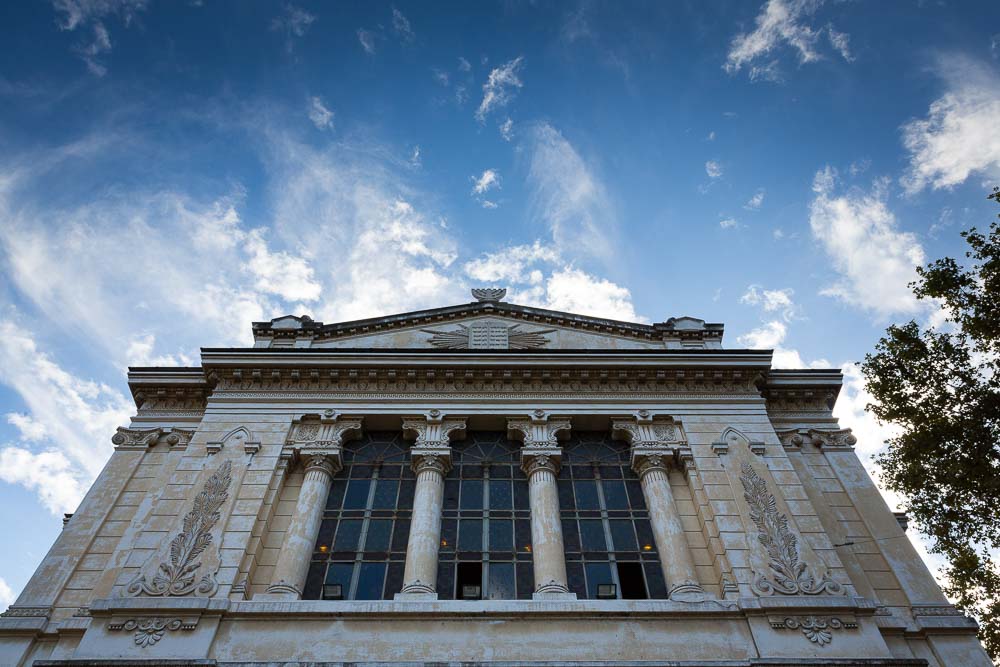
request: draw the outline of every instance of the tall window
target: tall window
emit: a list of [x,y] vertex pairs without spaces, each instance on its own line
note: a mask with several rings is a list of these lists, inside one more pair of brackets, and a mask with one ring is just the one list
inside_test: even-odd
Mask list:
[[628,444],[613,440],[606,432],[574,432],[569,441],[563,444],[562,468],[557,481],[567,562],[568,586],[580,598],[605,598],[628,599],[667,598],[667,593],[639,480],[630,467]]
[[365,600],[390,599],[401,590],[416,478],[410,467],[409,445],[399,432],[371,432],[343,446],[343,468],[333,479],[303,596],[307,599],[342,599]]
[[453,443],[453,468],[446,477],[437,591],[440,599],[530,599],[533,591],[533,572],[531,558],[530,515],[526,476],[520,469],[520,443],[509,441],[503,432],[470,432],[464,441]]

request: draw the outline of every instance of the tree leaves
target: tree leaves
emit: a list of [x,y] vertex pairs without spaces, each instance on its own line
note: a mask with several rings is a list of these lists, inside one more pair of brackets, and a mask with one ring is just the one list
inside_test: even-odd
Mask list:
[[[985,235],[974,228],[961,233],[969,247],[965,263],[946,257],[918,269],[919,278],[911,286],[917,298],[937,301],[947,316],[942,327],[923,326],[914,321],[890,327],[861,365],[868,389],[875,400],[867,407],[880,421],[899,425],[903,433],[889,440],[887,450],[878,457],[886,487],[907,498],[907,511],[933,542],[931,551],[947,557],[945,592],[964,610],[977,617],[981,625],[980,636],[993,659],[1000,658],[1000,571],[989,555],[1000,548],[1000,521],[996,518],[1000,500],[1000,226],[994,221]],[[1000,187],[988,197],[1000,203]]]

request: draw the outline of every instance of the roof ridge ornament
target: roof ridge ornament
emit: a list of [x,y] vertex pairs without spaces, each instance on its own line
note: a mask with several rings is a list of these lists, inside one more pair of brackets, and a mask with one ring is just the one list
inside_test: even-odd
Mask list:
[[473,288],[471,291],[473,297],[480,302],[499,302],[506,296],[507,290],[506,288],[493,287],[487,288]]

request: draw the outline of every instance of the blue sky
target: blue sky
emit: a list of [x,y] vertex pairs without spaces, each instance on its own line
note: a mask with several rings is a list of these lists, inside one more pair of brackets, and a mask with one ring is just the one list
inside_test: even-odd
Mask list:
[[514,302],[630,320],[657,321],[685,314],[725,323],[728,347],[775,347],[778,366],[843,366],[848,378],[836,412],[857,434],[866,461],[888,433],[863,412],[866,397],[854,367],[890,322],[938,317],[906,290],[916,264],[963,250],[959,230],[989,223],[994,213],[985,196],[1000,174],[1000,39],[979,2],[755,2],[367,3],[161,2],[154,0],[42,0],[0,4],[0,437],[0,519],[7,547],[0,555],[0,607],[12,601],[111,452],[110,436],[133,412],[125,380],[126,365],[197,364],[199,347],[249,343],[251,322],[292,312],[332,321],[466,302],[470,285],[504,284]]

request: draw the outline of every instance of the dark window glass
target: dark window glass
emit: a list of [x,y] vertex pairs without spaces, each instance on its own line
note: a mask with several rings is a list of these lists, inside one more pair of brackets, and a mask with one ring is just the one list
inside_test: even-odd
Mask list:
[[317,548],[324,546],[329,549],[332,545],[333,540],[337,525],[337,519],[328,519],[322,521],[317,541]]
[[380,519],[369,521],[368,530],[365,543],[365,551],[388,551],[390,542],[390,538],[393,521]]
[[564,519],[562,523],[564,546],[565,551],[570,552],[577,552],[581,551],[579,532],[577,528],[577,521]]
[[568,588],[580,598],[583,599],[587,598],[587,594],[584,573],[583,564],[578,561],[569,561],[567,565]]
[[343,506],[344,509],[364,509],[367,504],[371,479],[352,479],[348,484]]
[[489,522],[489,550],[492,552],[501,551],[514,552],[513,533],[513,522],[509,520],[499,519],[491,519]]
[[442,520],[441,551],[454,551],[456,547],[457,535],[457,521],[454,519],[446,519]]
[[389,562],[383,598],[389,600],[393,599],[395,594],[402,589],[405,564],[397,561],[397,562]]
[[336,479],[332,482],[329,496],[328,496],[326,508],[328,510],[334,510],[341,509],[347,484],[346,481],[340,479]]
[[460,509],[465,510],[478,510],[483,508],[483,482],[480,480],[469,480],[463,479],[461,487],[461,496]]
[[444,500],[444,510],[458,510],[458,504],[460,484],[460,480],[456,479],[445,479]]
[[657,599],[665,599],[669,596],[663,577],[661,565],[657,559],[656,561],[647,562],[643,563],[646,581],[650,598]]
[[488,570],[487,599],[516,599],[514,562],[490,562]]
[[629,504],[624,484],[622,480],[604,479],[601,481],[605,504],[605,509],[612,510],[625,510],[629,509]]
[[454,561],[440,561],[438,568],[437,591],[439,599],[444,599],[449,600],[454,599],[454,588],[455,566]]
[[358,543],[363,525],[363,520],[357,519],[341,520],[338,528],[336,538],[334,542],[333,551],[337,552],[348,551],[356,551],[358,547]]
[[325,561],[315,561],[310,564],[303,593],[304,599],[316,599],[320,598],[322,584],[327,564]]
[[338,584],[342,586],[342,594],[344,600],[348,598],[354,567],[354,562],[349,562],[345,563],[341,562],[329,563],[326,573],[325,584]]
[[372,507],[380,509],[391,508],[396,508],[396,499],[399,483],[397,480],[391,480],[379,479],[377,483]]
[[519,477],[516,470],[513,483],[514,493],[514,510],[530,510],[530,502],[526,479],[521,475]]
[[[558,495],[561,511],[569,511],[574,510],[576,506],[573,494],[573,484],[572,480],[565,478],[561,478],[557,480]],[[567,468],[568,473],[571,469]]]
[[593,599],[597,599],[598,595],[598,586],[602,584],[614,584],[612,577],[610,562],[586,562],[585,569],[587,580],[587,597]]
[[511,482],[509,479],[497,480],[491,479],[489,483],[489,505],[491,510],[512,509],[512,497]]
[[519,552],[530,552],[531,548],[530,519],[515,519],[515,550]]
[[594,481],[584,480],[575,480],[573,484],[576,498],[576,506],[578,510],[595,510],[600,508],[596,485]]
[[407,547],[410,526],[408,521],[400,520],[395,522],[390,549],[394,552],[401,552],[405,554]]
[[614,551],[636,551],[637,549],[632,520],[622,520],[616,519],[609,521]]
[[518,599],[531,599],[534,590],[533,573],[533,566],[529,560],[524,562],[517,562],[516,567],[516,591]]
[[[650,523],[648,519],[635,519],[634,523],[639,543],[639,548],[645,552],[650,552],[655,550],[655,544]],[[649,549],[646,548],[648,545]]]
[[604,552],[608,551],[604,531],[603,522],[600,520],[585,519],[579,521],[582,551],[597,551]]
[[625,482],[627,492],[631,506],[635,510],[644,510],[646,509],[640,481],[628,480]]
[[407,509],[406,510],[412,509],[413,498],[415,491],[415,480],[403,480],[400,484],[400,489],[398,503],[395,508],[401,510]]
[[372,600],[381,599],[386,569],[386,563],[382,562],[363,562],[360,566],[360,570],[356,593],[353,599],[362,600]]
[[619,562],[617,565],[618,577],[620,585],[620,597],[623,599],[646,599],[647,597],[643,574],[642,565],[637,562]]
[[459,522],[459,536],[458,551],[483,551],[482,539],[483,521],[479,519],[461,519]]

